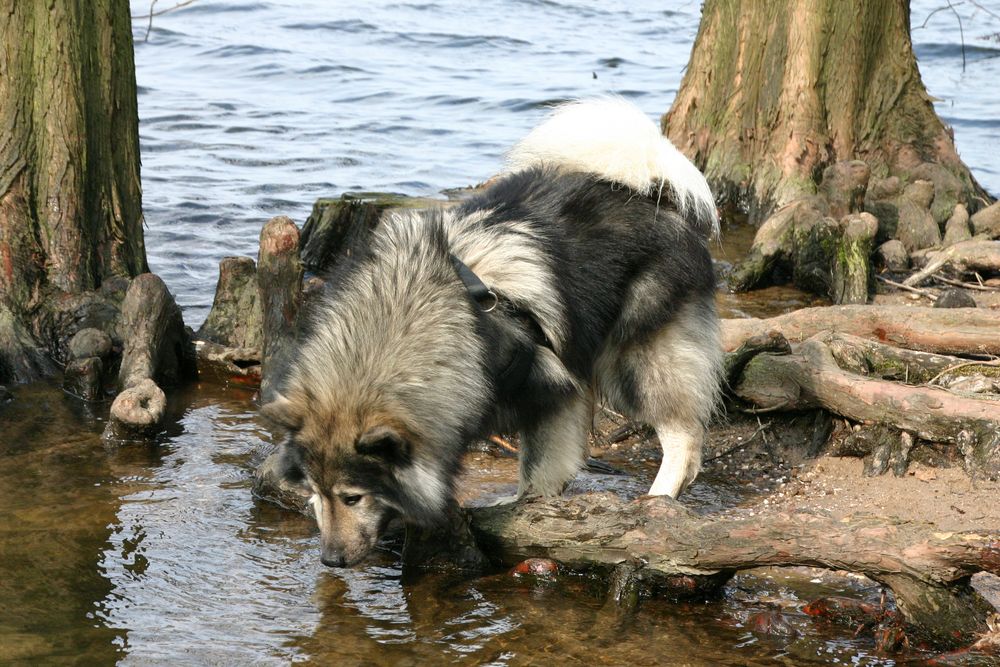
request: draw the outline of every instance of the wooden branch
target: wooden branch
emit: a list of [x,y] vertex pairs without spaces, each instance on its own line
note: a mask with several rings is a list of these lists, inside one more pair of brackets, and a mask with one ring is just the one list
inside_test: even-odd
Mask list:
[[824,331],[850,334],[916,350],[946,354],[969,355],[1000,355],[1000,312],[983,309],[939,309],[912,306],[833,306],[802,309],[769,319],[727,319],[722,322],[723,348],[728,352],[736,349],[751,337],[777,332],[792,342],[800,342]]
[[953,266],[961,271],[978,270],[994,272],[1000,272],[1000,241],[987,240],[982,237],[977,237],[972,239],[957,243],[941,251],[927,254],[927,264],[919,271],[906,278],[902,283],[908,286],[915,286],[946,266]]
[[971,361],[960,357],[909,350],[846,334],[828,332],[815,336],[829,347],[833,356],[840,367],[859,374],[897,381],[912,385],[923,384],[934,384],[936,380],[947,375],[958,375],[965,376],[981,374],[1000,378],[1000,369],[996,361]]
[[951,646],[970,643],[984,629],[989,607],[968,585],[968,578],[979,570],[1000,574],[1000,530],[984,530],[973,533],[939,532],[931,524],[889,520],[864,514],[839,520],[819,513],[776,514],[748,517],[698,516],[670,497],[646,497],[629,503],[609,493],[550,499],[536,499],[511,505],[470,510],[473,531],[487,553],[496,554],[505,565],[530,556],[548,556],[572,568],[611,571],[621,564],[634,564],[654,582],[691,578],[714,577],[720,582],[736,571],[764,566],[815,566],[861,573],[892,588],[905,619],[922,635],[936,643]]
[[873,424],[890,424],[930,441],[957,443],[960,431],[969,431],[988,439],[1000,438],[1000,402],[968,398],[934,387],[915,387],[863,376],[841,369],[837,364],[829,347],[817,338],[801,344],[795,354],[780,356],[762,354],[748,364],[735,392],[739,397],[761,408],[784,404],[786,409],[803,409],[821,407],[856,421]]

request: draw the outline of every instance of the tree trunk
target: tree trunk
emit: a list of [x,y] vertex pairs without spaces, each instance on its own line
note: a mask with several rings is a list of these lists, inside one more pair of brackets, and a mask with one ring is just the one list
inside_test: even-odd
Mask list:
[[905,182],[917,172],[927,179],[925,163],[938,164],[958,180],[961,193],[957,198],[977,208],[985,194],[957,155],[949,129],[939,120],[920,77],[910,38],[908,0],[874,0],[870,2],[841,2],[837,0],[705,0],[700,27],[684,79],[672,108],[662,121],[665,134],[705,172],[714,189],[728,203],[744,209],[755,225],[765,219],[775,207],[817,192],[817,181],[824,168],[837,161],[859,159],[869,164],[874,179],[898,174]]
[[0,237],[0,323],[9,322],[0,333],[7,342],[0,351],[0,381],[5,370],[16,381],[25,381],[46,370],[36,362],[41,347],[52,353],[55,340],[66,332],[53,332],[52,304],[61,296],[96,290],[111,276],[132,277],[147,270],[142,224],[136,85],[129,3],[125,0],[70,0],[54,3],[14,0],[3,0],[0,9]]

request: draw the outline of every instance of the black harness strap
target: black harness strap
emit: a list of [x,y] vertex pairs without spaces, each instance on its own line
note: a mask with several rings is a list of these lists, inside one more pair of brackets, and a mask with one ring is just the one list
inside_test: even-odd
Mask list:
[[496,380],[499,388],[506,393],[513,392],[520,388],[528,377],[535,358],[535,343],[552,347],[534,316],[529,312],[518,307],[508,299],[502,297],[492,290],[465,264],[452,253],[450,258],[458,276],[464,284],[471,299],[484,314],[496,311],[503,301],[500,311],[509,315],[519,328],[523,329],[532,342],[516,340],[507,363],[497,374]]
[[450,254],[450,258],[455,269],[459,277],[462,281],[471,297],[480,307],[483,312],[490,312],[494,310],[498,304],[499,299],[496,293],[489,289],[475,273],[463,262],[454,254]]

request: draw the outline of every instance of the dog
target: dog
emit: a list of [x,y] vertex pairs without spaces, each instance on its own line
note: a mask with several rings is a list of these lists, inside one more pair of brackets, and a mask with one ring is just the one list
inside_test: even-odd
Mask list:
[[722,361],[709,242],[719,231],[713,196],[704,177],[635,106],[616,98],[601,98],[562,105],[510,152],[507,171],[482,191],[452,209],[387,213],[372,232],[367,250],[341,262],[314,305],[276,398],[261,409],[267,418],[288,431],[284,448],[289,479],[308,486],[321,534],[321,561],[328,566],[352,566],[369,553],[392,518],[426,527],[440,521],[452,500],[456,478],[467,444],[494,432],[520,434],[518,495],[559,495],[584,461],[596,400],[654,427],[663,450],[662,464],[648,493],[676,497],[698,474],[705,431],[718,402]]

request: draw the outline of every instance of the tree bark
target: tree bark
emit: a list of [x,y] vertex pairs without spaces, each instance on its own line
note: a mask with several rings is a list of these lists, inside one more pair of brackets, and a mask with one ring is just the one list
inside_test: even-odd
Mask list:
[[949,129],[939,120],[920,77],[910,38],[908,0],[843,3],[836,0],[781,0],[774,2],[736,0],[706,0],[696,41],[677,98],[663,120],[663,132],[705,172],[714,189],[727,202],[745,210],[755,225],[764,220],[775,207],[817,192],[817,180],[825,167],[839,160],[863,159],[876,179],[898,174],[907,181],[923,162],[940,165],[960,181],[960,200],[977,208],[988,197],[958,157]]
[[919,351],[959,355],[1000,355],[1000,312],[983,309],[939,309],[923,307],[893,306],[839,306],[806,308],[768,319],[727,319],[722,321],[722,340],[724,351],[734,351],[750,338],[778,332],[791,342],[799,342],[825,331],[849,334],[881,341]]
[[802,344],[795,353],[787,355],[760,354],[747,364],[740,383],[735,390],[738,396],[764,409],[783,409],[794,410],[821,407],[856,421],[871,423],[887,423],[934,442],[956,442],[961,431],[968,430],[1000,441],[1000,402],[956,395],[946,390],[930,386],[916,387],[867,377],[843,370],[838,366],[830,349],[817,337]]
[[51,352],[51,341],[66,332],[53,333],[47,304],[61,295],[95,291],[110,276],[132,277],[147,270],[142,227],[136,87],[129,3],[125,0],[73,0],[51,3],[7,1],[0,12],[0,270],[0,312],[5,311],[20,330],[30,332],[32,339],[3,349],[9,374],[18,382],[48,371],[41,364],[24,363],[44,349]]
[[650,497],[629,503],[611,494],[589,494],[570,498],[539,499],[503,506],[470,510],[473,530],[485,551],[509,565],[529,556],[548,556],[576,569],[603,569],[609,572],[620,564],[635,563],[652,578],[709,577],[757,567],[807,565],[861,573],[892,588],[905,619],[927,639],[946,646],[969,644],[983,630],[990,607],[968,585],[969,577],[980,570],[1000,574],[1000,535],[987,529],[973,533],[941,533],[932,525],[859,515],[838,520],[818,513],[781,514],[747,517],[699,516],[667,497]]

